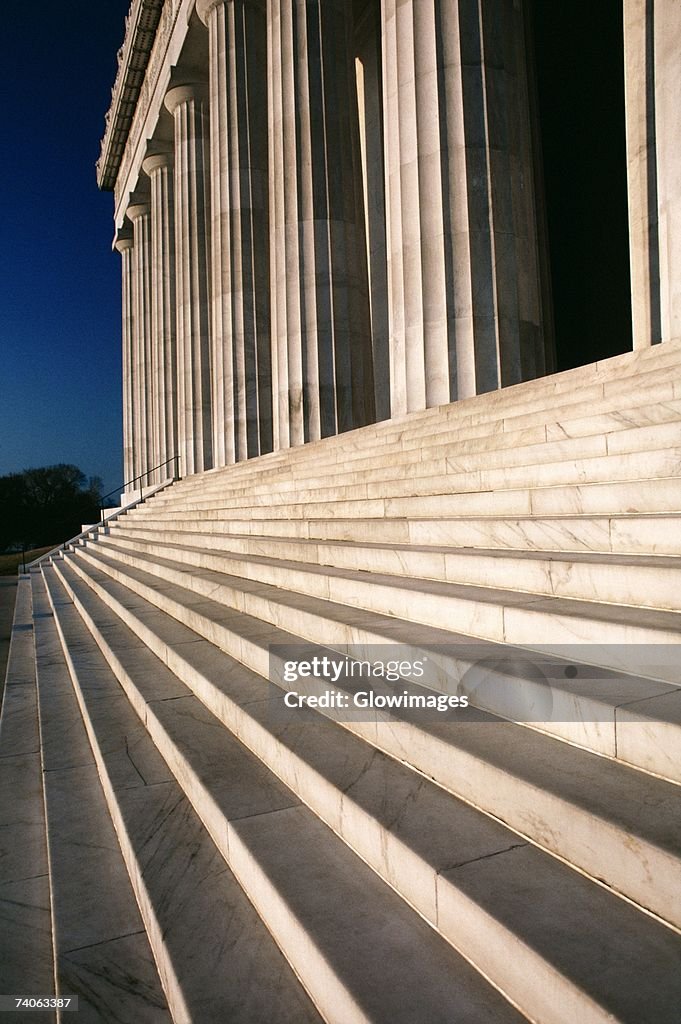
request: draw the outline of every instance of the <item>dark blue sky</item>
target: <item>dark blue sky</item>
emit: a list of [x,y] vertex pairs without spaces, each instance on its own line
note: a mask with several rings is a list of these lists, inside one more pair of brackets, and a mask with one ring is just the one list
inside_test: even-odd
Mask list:
[[113,200],[111,194],[98,192],[94,169],[116,69],[116,53],[122,42],[129,0],[65,0],[61,3],[9,4],[3,15],[3,60],[0,70],[3,100],[3,142],[0,169],[1,238],[0,255],[0,475],[30,467],[66,462],[77,464],[88,476],[101,475],[107,491],[121,482],[120,256],[111,250]]

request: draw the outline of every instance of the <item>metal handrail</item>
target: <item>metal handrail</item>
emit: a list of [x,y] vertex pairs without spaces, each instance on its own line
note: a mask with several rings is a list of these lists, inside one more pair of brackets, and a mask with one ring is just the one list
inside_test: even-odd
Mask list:
[[[166,466],[171,462],[175,464],[175,469],[172,480],[175,481],[179,479],[179,468],[180,454],[175,454],[163,462],[146,470],[142,473],[109,492],[100,499],[100,521],[104,521],[105,501],[110,497],[125,491],[129,487],[155,471]],[[140,483],[140,503],[144,502],[143,487]]]
[[[83,539],[98,535],[98,531],[143,502],[143,497],[134,499],[130,504],[111,511],[110,515],[102,518],[99,522],[92,524],[75,536],[61,543],[27,564],[25,560],[25,552],[22,551],[23,573],[42,562],[67,549]],[[168,486],[168,482],[161,482],[154,485],[148,485],[151,490],[156,493]],[[169,482],[174,483],[176,478]]]

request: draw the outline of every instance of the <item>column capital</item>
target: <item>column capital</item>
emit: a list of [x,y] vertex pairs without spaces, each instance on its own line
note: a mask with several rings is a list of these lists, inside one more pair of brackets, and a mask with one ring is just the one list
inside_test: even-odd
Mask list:
[[231,2],[231,0],[196,0],[195,10],[198,16],[205,26],[207,25],[211,11],[217,7],[227,2]]
[[208,88],[206,84],[202,82],[194,82],[192,83],[180,84],[171,87],[166,94],[164,101],[167,110],[173,115],[176,109],[184,103],[196,100],[206,100],[208,97]]
[[[237,0],[196,0],[195,10],[198,16],[204,25],[208,25],[209,18],[212,11],[219,6],[237,2]],[[265,11],[265,0],[238,0],[241,7],[252,7],[264,14]]]
[[164,152],[150,153],[143,161],[142,168],[145,173],[150,176],[157,170],[161,168],[171,167],[173,164],[173,154]]
[[126,211],[126,215],[133,223],[140,217],[150,214],[150,204],[145,201],[136,201],[129,205]]
[[120,254],[132,248],[134,243],[132,236],[128,234],[124,234],[120,231],[118,231],[114,239],[113,246]]

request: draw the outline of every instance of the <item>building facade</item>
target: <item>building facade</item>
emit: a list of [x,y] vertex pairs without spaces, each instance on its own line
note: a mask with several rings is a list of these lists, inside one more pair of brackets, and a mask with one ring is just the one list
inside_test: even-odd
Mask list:
[[[570,363],[557,336],[552,293],[560,235],[550,224],[564,199],[559,190],[549,199],[544,137],[561,110],[546,108],[547,85],[538,69],[548,40],[535,3],[514,0],[132,0],[98,168],[99,186],[115,193],[115,245],[122,259],[125,477],[147,483],[167,477],[175,455],[184,476],[545,375]],[[597,43],[618,53],[622,126],[623,236],[630,244],[614,244],[586,276],[609,271],[602,264],[624,259],[630,282],[632,336],[622,337],[618,351],[649,346],[681,334],[681,163],[678,150],[681,79],[681,6],[677,0],[626,0],[613,4],[612,36]],[[566,46],[586,34],[586,26],[555,17]],[[587,144],[566,120],[563,143],[566,152]],[[598,154],[584,152],[583,168],[598,175]],[[589,248],[582,245],[573,262],[589,264]],[[600,184],[605,198],[613,185],[607,177]],[[578,50],[576,79],[585,65]]]

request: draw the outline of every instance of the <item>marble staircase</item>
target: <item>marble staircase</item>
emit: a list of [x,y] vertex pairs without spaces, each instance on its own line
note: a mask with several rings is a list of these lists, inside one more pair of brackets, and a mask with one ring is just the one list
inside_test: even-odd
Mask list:
[[[681,1018],[681,671],[676,657],[681,631],[681,344],[665,345],[185,479],[21,578],[0,729],[0,809],[4,848],[0,864],[0,990],[78,994],[81,1021],[379,1024],[493,1024],[527,1020],[543,1024],[677,1024]],[[398,708],[357,716],[284,709],[284,683],[272,669],[272,647],[298,644],[368,656],[380,648],[429,658],[431,692],[467,691],[471,705],[442,720]],[[540,656],[550,668],[550,687],[532,671]]]

